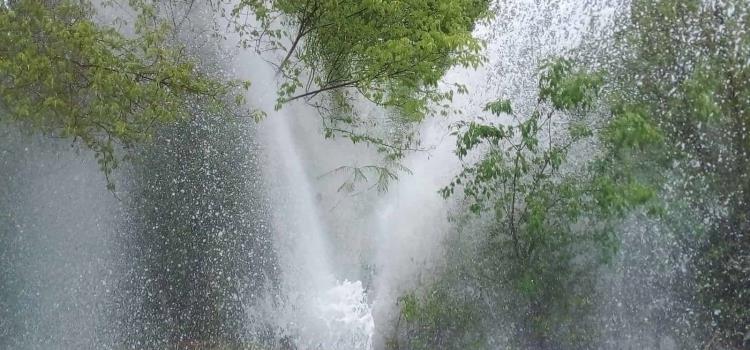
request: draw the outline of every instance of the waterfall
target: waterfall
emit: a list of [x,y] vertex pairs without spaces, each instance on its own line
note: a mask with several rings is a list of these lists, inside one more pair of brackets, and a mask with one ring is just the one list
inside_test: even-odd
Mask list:
[[330,246],[307,175],[297,151],[295,140],[291,138],[286,115],[271,115],[264,126],[267,130],[267,161],[266,177],[273,180],[269,187],[277,195],[275,201],[274,226],[282,273],[282,309],[278,325],[296,339],[296,345],[301,349],[370,349],[373,326],[373,321],[361,282],[339,281],[332,271],[330,259]]
[[[410,153],[402,160],[406,169],[385,193],[340,191],[341,176],[324,176],[340,165],[361,165],[381,160],[374,149],[342,139],[324,140],[318,110],[298,100],[275,109],[277,90],[283,79],[268,61],[277,60],[238,46],[239,34],[230,30],[219,44],[208,32],[228,26],[211,8],[191,7],[186,31],[178,36],[210,71],[251,82],[246,105],[268,113],[259,123],[214,114],[198,101],[191,101],[192,119],[159,128],[151,144],[135,147],[139,158],[116,171],[117,192],[111,193],[91,153],[70,147],[70,141],[23,134],[12,127],[0,127],[0,349],[148,349],[245,347],[275,350],[386,350],[402,316],[398,298],[435,280],[446,260],[446,242],[459,234],[449,215],[462,204],[438,194],[463,167],[454,153],[456,140],[450,133],[454,122],[479,119],[487,102],[507,97],[521,116],[534,108],[538,91],[538,67],[548,56],[565,54],[613,26],[616,9],[626,0],[511,0],[496,2],[497,17],[477,27],[476,34],[487,42],[487,65],[478,69],[453,68],[440,85],[465,84],[470,94],[456,96],[451,107],[462,112],[427,118],[416,126],[424,151]],[[603,272],[598,292],[612,300],[597,300],[596,320],[601,322],[601,348],[675,348],[675,340],[649,328],[652,308],[671,308],[670,293],[678,274],[647,269],[653,260],[672,268],[686,258],[675,254],[668,238],[648,236],[647,221],[630,217],[620,229],[623,249],[615,258],[618,268]],[[510,326],[491,324],[487,344],[496,348],[509,348]],[[502,315],[497,320],[512,320],[516,315]],[[384,110],[374,108],[366,113],[385,114]]]
[[244,51],[236,51],[231,65],[234,76],[251,80],[253,84],[248,94],[249,104],[269,114],[260,123],[258,136],[262,145],[263,175],[268,193],[273,193],[271,200],[275,249],[278,255],[280,286],[275,303],[251,309],[247,317],[251,319],[261,315],[269,318],[282,335],[282,341],[301,349],[366,350],[371,348],[374,324],[363,283],[338,276],[334,264],[330,229],[321,217],[322,200],[312,183],[312,175],[299,150],[313,143],[325,150],[314,157],[325,157],[332,146],[323,141],[317,123],[312,123],[304,138],[292,133],[292,124],[303,119],[317,120],[317,110],[302,103],[285,105],[283,109],[275,111],[276,88],[281,82],[273,67],[258,56]]

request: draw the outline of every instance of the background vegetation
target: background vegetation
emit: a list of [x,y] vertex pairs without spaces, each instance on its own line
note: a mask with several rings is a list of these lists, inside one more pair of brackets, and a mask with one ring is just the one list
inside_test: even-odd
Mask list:
[[[467,215],[481,214],[490,222],[473,234],[472,243],[450,242],[456,249],[439,281],[401,299],[406,330],[421,329],[420,336],[429,340],[425,348],[492,348],[491,344],[474,341],[497,332],[498,313],[511,313],[510,346],[521,348],[581,349],[602,347],[594,306],[604,297],[596,287],[599,274],[607,269],[630,217],[646,216],[659,229],[649,231],[692,253],[681,278],[679,298],[696,302],[661,311],[661,326],[674,335],[689,326],[700,346],[687,339],[677,340],[679,348],[744,348],[750,344],[748,285],[750,275],[747,216],[748,108],[748,4],[742,1],[706,2],[696,1],[636,0],[629,4],[629,16],[616,30],[613,47],[598,56],[571,60],[554,60],[540,69],[539,104],[530,116],[515,116],[510,100],[488,103],[486,111],[506,119],[492,124],[462,123],[458,133],[457,156],[470,160],[456,179],[441,192],[446,196],[462,196]],[[471,320],[486,327],[458,328],[444,325],[451,320]],[[467,339],[461,346],[440,341],[448,335],[452,339]],[[436,302],[443,303],[444,313],[433,312]],[[480,158],[466,155],[478,149]],[[394,344],[407,338],[397,334]],[[585,69],[588,65],[598,68],[594,73]]]

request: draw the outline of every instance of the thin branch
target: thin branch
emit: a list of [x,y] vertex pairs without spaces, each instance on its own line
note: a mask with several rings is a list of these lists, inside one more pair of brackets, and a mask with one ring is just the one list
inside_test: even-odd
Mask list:
[[298,95],[285,99],[280,102],[287,103],[299,99],[317,95],[318,94],[323,92],[345,87],[351,87],[362,81],[361,80],[352,80],[337,84],[323,87],[313,91],[311,91]]

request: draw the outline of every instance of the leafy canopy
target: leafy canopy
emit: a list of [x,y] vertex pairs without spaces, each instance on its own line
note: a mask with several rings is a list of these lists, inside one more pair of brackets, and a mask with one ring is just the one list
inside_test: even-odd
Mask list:
[[187,100],[191,98],[203,98],[210,104],[221,105],[232,84],[224,83],[200,73],[194,60],[186,56],[181,47],[174,45],[169,39],[170,28],[163,22],[154,20],[156,15],[154,7],[138,2],[131,2],[140,13],[134,25],[136,35],[132,38],[123,36],[115,28],[98,25],[91,20],[92,8],[87,2],[67,0],[48,5],[41,1],[22,0],[0,9],[0,78],[0,118],[12,120],[32,130],[79,141],[95,152],[102,169],[108,176],[118,163],[115,150],[118,144],[126,147],[150,138],[155,127],[189,115]]
[[270,39],[271,47],[288,51],[280,65],[288,80],[280,90],[279,103],[301,98],[310,98],[322,92],[350,88],[380,105],[399,108],[406,116],[419,118],[427,112],[429,102],[443,99],[448,96],[437,92],[437,84],[448,68],[458,65],[476,67],[483,61],[480,55],[482,44],[471,35],[476,21],[488,16],[488,0],[398,0],[394,1],[372,0],[243,0],[234,13],[249,9],[254,14],[259,27],[248,31],[263,39]]
[[[413,127],[414,123],[433,113],[447,114],[454,93],[466,93],[463,85],[439,86],[442,78],[449,68],[456,66],[476,67],[484,61],[482,55],[483,43],[471,35],[476,23],[490,16],[488,0],[241,0],[232,13],[236,26],[246,47],[254,46],[259,53],[271,52],[281,54],[276,61],[279,75],[284,78],[279,88],[276,109],[294,100],[301,100],[319,109],[325,138],[339,137],[375,148],[383,157],[381,164],[369,166],[348,166],[339,168],[336,172],[349,172],[351,180],[341,188],[352,189],[351,184],[366,178],[380,179],[377,188],[384,189],[389,179],[395,179],[399,171],[408,171],[399,162],[406,153],[421,149]],[[376,113],[370,113],[373,105],[379,107]]]

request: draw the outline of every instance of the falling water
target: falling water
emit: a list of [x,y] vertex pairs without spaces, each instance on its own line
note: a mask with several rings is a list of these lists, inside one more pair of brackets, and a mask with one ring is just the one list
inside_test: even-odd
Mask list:
[[[409,170],[384,194],[363,193],[356,196],[337,192],[336,180],[319,176],[339,164],[359,159],[377,159],[373,151],[339,140],[332,142],[321,139],[316,109],[294,102],[275,112],[276,89],[281,81],[273,67],[256,54],[235,48],[236,33],[229,33],[221,53],[211,56],[229,76],[252,81],[248,104],[269,113],[257,126],[219,122],[196,107],[196,123],[163,130],[146,161],[119,174],[125,184],[121,199],[107,191],[100,172],[87,152],[74,153],[67,142],[23,135],[11,130],[0,138],[0,349],[113,348],[125,343],[137,348],[197,340],[190,332],[214,334],[200,327],[204,317],[227,329],[227,317],[244,329],[225,336],[244,342],[298,349],[345,350],[383,349],[399,315],[397,297],[434,277],[433,270],[443,260],[443,241],[456,231],[447,217],[453,204],[437,194],[461,167],[453,152],[456,139],[449,135],[451,122],[481,115],[483,103],[502,97],[531,102],[536,93],[536,69],[544,58],[585,44],[585,39],[611,25],[618,1],[565,1],[508,0],[499,4],[499,17],[476,30],[488,43],[488,65],[478,70],[453,69],[443,81],[467,84],[471,93],[453,101],[462,114],[427,119],[418,128],[426,151],[409,155],[403,162]],[[619,327],[610,345],[642,335],[645,325],[632,325],[648,311],[638,310],[626,315],[616,304],[626,293],[604,285],[614,301],[602,301],[602,319]],[[184,221],[191,222],[180,229],[204,238],[205,245],[191,248],[193,266],[158,257],[184,248],[191,242],[165,234]],[[650,242],[636,228],[625,234],[623,254],[637,255]],[[182,279],[175,292],[169,284],[176,269],[198,277]],[[626,270],[605,280],[624,289]],[[148,193],[170,203],[169,211],[160,211]],[[235,313],[218,317],[212,308],[218,304]],[[199,311],[182,300],[201,300],[206,305]],[[194,311],[198,322],[181,319],[179,314]],[[202,288],[219,290],[230,285],[230,292],[203,293]],[[645,291],[635,303],[647,304],[651,296]],[[670,338],[650,342],[669,349]],[[670,252],[659,251],[651,259],[665,258]],[[254,152],[251,159],[240,159],[243,152]],[[186,322],[194,328],[174,330]],[[207,14],[194,9],[196,18]],[[146,212],[153,218],[138,218]],[[520,103],[519,110],[531,107]]]
[[105,184],[96,164],[88,153],[76,154],[68,142],[30,136],[3,126],[0,148],[0,254],[0,349],[56,349],[95,348],[100,344],[108,344],[114,331],[119,310],[109,307],[114,298],[122,273],[120,261],[127,257],[119,256],[116,248],[119,236],[115,223],[124,213],[117,200],[105,189]]
[[266,178],[275,180],[270,184],[272,191],[277,194],[274,226],[277,233],[276,239],[283,277],[283,304],[278,325],[289,332],[301,349],[370,349],[373,321],[361,282],[338,281],[330,265],[330,246],[327,239],[325,227],[320,219],[317,204],[297,150],[297,145],[290,135],[285,114],[271,115],[266,125],[268,136],[267,148],[268,166]]
[[259,314],[269,315],[285,339],[292,342],[298,349],[370,349],[374,324],[364,287],[360,281],[350,281],[337,275],[337,271],[332,266],[333,255],[330,238],[330,230],[321,219],[321,197],[312,184],[312,178],[300,154],[300,148],[309,145],[300,142],[308,141],[326,147],[320,138],[316,123],[312,125],[313,130],[306,130],[308,136],[293,135],[290,124],[302,119],[316,120],[318,110],[303,104],[289,104],[279,111],[274,111],[275,96],[276,86],[281,83],[274,67],[259,57],[243,51],[235,52],[232,70],[237,77],[250,79],[253,84],[248,96],[250,104],[269,113],[259,126],[259,138],[263,147],[264,168],[262,172],[269,193],[274,193],[272,200],[275,248],[278,253],[281,284],[279,301],[272,306],[266,305],[264,310],[252,309],[248,315],[251,319]]

